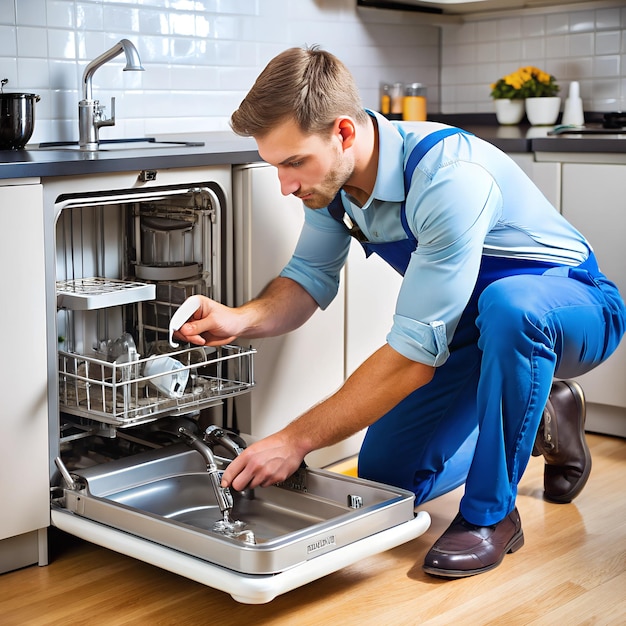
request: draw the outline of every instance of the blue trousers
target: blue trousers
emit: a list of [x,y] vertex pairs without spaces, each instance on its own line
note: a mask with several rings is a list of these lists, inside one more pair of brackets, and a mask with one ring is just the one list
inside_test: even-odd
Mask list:
[[416,505],[466,483],[459,510],[469,522],[479,525],[491,525],[501,520],[514,509],[519,481],[527,465],[554,377],[569,378],[583,374],[607,359],[617,346],[626,328],[626,309],[616,286],[600,273],[592,256],[578,268],[552,267],[539,263],[484,258],[476,288],[455,332],[448,360],[437,369],[431,382],[410,395],[368,429],[359,456],[359,476],[408,489],[416,494]]

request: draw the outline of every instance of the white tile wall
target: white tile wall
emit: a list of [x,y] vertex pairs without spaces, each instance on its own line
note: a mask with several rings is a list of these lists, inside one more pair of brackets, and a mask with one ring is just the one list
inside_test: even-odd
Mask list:
[[481,20],[473,19],[461,25],[445,25],[442,29],[442,75],[441,112],[448,113],[494,111],[490,96],[490,83],[524,65],[535,65],[554,75],[561,88],[560,96],[566,98],[571,80],[579,81],[585,110],[594,111],[626,110],[626,2],[609,6],[599,2],[584,10],[522,11],[516,12],[514,17],[501,16]]
[[6,90],[39,93],[33,142],[77,139],[77,113],[82,75],[86,64],[123,38],[131,39],[138,49],[146,72],[123,72],[124,55],[97,70],[93,78],[94,96],[108,106],[112,96],[116,97],[116,127],[102,129],[101,137],[140,136],[171,132],[189,133],[227,128],[228,119],[269,59],[287,47],[315,43],[341,57],[356,76],[366,106],[377,108],[380,80],[427,83],[433,110],[438,110],[440,29],[422,24],[417,16],[406,12],[357,10],[355,0],[151,0],[0,0],[0,78],[9,78]]
[[102,137],[139,136],[171,132],[189,133],[227,128],[228,119],[269,59],[288,46],[316,43],[340,56],[354,73],[366,106],[377,108],[379,81],[420,81],[428,86],[429,110],[445,112],[492,112],[489,84],[522,65],[535,64],[556,76],[566,97],[570,81],[579,80],[585,109],[599,111],[626,110],[626,6],[590,8],[577,11],[520,11],[488,19],[473,18],[460,25],[429,26],[417,15],[409,12],[356,9],[355,0],[85,0],[0,0],[0,77],[10,79],[6,90],[40,93],[33,141],[77,139],[77,110],[82,74],[86,64],[125,36],[137,45],[146,72],[123,72],[122,56],[96,71],[93,92],[107,106],[112,96],[116,98],[117,125],[102,130]]

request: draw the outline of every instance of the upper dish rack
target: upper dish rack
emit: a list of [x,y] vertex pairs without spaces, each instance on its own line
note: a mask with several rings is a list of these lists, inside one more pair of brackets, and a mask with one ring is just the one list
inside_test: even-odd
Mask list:
[[[61,410],[67,413],[122,427],[145,423],[162,416],[189,412],[217,404],[224,398],[246,392],[254,385],[253,360],[254,349],[231,345],[216,348],[195,347],[123,363],[110,362],[95,356],[87,356],[59,350],[59,400]],[[178,393],[165,392],[172,372],[146,374],[146,364],[156,359],[175,359],[180,365],[176,372],[185,374],[186,384]]]
[[56,285],[57,299],[57,307],[75,310],[93,310],[154,299],[156,292],[155,285],[130,281],[126,281],[100,277],[92,277],[58,281]]

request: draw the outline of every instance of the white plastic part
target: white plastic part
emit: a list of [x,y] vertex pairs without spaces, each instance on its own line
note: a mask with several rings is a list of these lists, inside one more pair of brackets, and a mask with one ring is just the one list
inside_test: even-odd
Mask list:
[[201,300],[199,295],[193,295],[186,299],[173,315],[169,324],[169,342],[172,348],[177,348],[180,346],[173,341],[173,333],[183,326],[201,305]]
[[562,120],[562,125],[579,126],[584,126],[584,120],[583,103],[580,94],[579,82],[574,81],[570,84],[569,95],[565,103],[565,105]]
[[245,574],[224,568],[155,543],[64,511],[52,509],[51,514],[52,525],[64,531],[93,543],[156,566],[229,594],[238,602],[248,604],[260,604],[269,602],[278,596],[361,560],[403,544],[423,534],[430,527],[431,519],[426,511],[419,511],[414,519],[395,526],[302,563],[277,574],[255,575]]
[[173,358],[166,356],[153,356],[146,361],[144,367],[144,376],[150,377],[149,382],[153,384],[156,388],[170,398],[179,398],[183,396],[188,381],[189,371],[181,362]]

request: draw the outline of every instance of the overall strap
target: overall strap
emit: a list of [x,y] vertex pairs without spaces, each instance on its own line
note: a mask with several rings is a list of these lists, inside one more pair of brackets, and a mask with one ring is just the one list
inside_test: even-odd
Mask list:
[[[412,177],[415,169],[421,160],[432,147],[447,137],[456,134],[472,134],[467,131],[454,127],[449,127],[435,131],[420,140],[410,153],[404,172],[405,194],[409,190]],[[364,238],[358,226],[351,227],[344,220],[345,210],[342,202],[340,190],[336,195],[328,206],[328,211],[333,218],[341,223],[345,224],[352,235],[362,242]],[[416,240],[407,225],[404,203],[402,203],[401,215],[401,219],[404,230],[411,239]]]
[[327,208],[331,216],[337,221],[345,225],[344,219],[345,209],[344,209],[341,197],[341,190],[339,190],[333,199],[330,203]]
[[413,149],[407,161],[404,172],[405,192],[408,192],[414,171],[418,164],[432,147],[447,137],[456,134],[472,134],[467,131],[453,127],[450,127],[438,130],[422,138]]
[[[404,173],[405,195],[409,191],[413,174],[416,167],[432,147],[447,137],[458,134],[472,134],[456,127],[448,127],[434,132],[421,139],[413,149],[408,158]],[[403,201],[400,212],[401,223],[409,240],[417,246],[417,240],[410,228],[406,216],[406,205]]]

